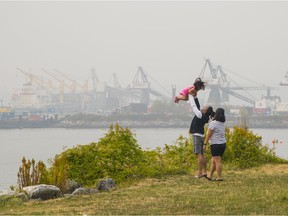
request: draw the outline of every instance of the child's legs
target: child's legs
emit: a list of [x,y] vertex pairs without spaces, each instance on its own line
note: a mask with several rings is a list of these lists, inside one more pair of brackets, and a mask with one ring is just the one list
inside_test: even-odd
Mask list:
[[188,95],[179,94],[177,97],[179,100],[188,100],[189,99]]

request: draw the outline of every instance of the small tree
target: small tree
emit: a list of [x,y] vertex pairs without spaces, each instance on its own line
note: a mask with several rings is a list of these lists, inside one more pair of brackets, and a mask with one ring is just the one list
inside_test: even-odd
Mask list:
[[54,161],[50,169],[49,170],[49,180],[51,184],[57,186],[62,192],[66,191],[68,182],[68,165],[66,159],[63,155],[56,155],[54,159]]
[[18,175],[17,173],[18,180],[18,184],[19,188],[22,188],[27,186],[40,184],[44,183],[48,183],[48,177],[46,168],[45,164],[41,161],[40,161],[36,164],[34,159],[33,159],[30,161],[29,159],[28,162],[24,156],[22,160],[22,164],[19,168]]

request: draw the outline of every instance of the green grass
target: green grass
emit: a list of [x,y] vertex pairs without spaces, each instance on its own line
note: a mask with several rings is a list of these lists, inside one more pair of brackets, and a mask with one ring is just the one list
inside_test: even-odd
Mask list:
[[198,215],[256,215],[286,215],[288,211],[288,190],[287,186],[288,174],[288,164],[281,165],[267,165],[262,167],[239,171],[227,171],[224,166],[223,175],[225,181],[219,182],[209,181],[204,178],[200,179],[195,179],[194,174],[188,175],[168,176],[160,179],[145,179],[128,186],[119,186],[114,190],[108,193],[104,192],[88,196],[76,196],[44,201],[36,201],[20,202],[14,199],[8,200],[0,197],[0,214],[17,215],[80,215],[86,214],[91,215],[174,215],[185,215],[189,214]]

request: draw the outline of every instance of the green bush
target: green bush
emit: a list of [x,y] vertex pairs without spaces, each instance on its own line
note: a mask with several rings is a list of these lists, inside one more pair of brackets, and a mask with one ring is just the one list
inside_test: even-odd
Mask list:
[[138,171],[139,173],[139,177],[160,177],[162,174],[163,176],[164,165],[163,156],[161,152],[163,151],[158,147],[154,150],[149,150],[143,151],[143,159]]
[[191,143],[191,139],[180,136],[173,145],[168,145],[166,144],[163,150],[163,156],[165,168],[165,174],[184,173],[182,172],[186,173],[190,171],[194,164],[194,168],[195,166],[195,162],[196,158],[194,154],[193,153],[193,149]]
[[141,170],[139,170],[142,174],[142,176],[151,177],[159,177],[164,175],[184,173],[188,173],[194,166],[195,168],[195,163],[192,162],[196,160],[196,158],[192,151],[191,139],[182,136],[178,136],[180,137],[171,145],[166,144],[162,150],[159,146],[154,150],[144,151],[144,160],[142,164]]
[[227,145],[226,150],[223,156],[223,162],[228,163],[240,168],[248,168],[261,165],[267,163],[276,163],[285,162],[285,160],[280,158],[275,155],[275,152],[270,149],[266,146],[262,146],[262,137],[254,134],[249,130],[245,128],[233,127],[233,129],[226,129],[226,133]]
[[125,129],[116,124],[114,128],[113,124],[107,133],[104,137],[100,139],[98,143],[93,143],[69,149],[62,153],[65,158],[68,165],[68,178],[72,179],[83,185],[94,185],[97,180],[106,177],[110,177],[118,181],[122,181],[129,177],[137,175],[137,171],[141,165],[143,159],[143,153],[134,136],[128,128]]

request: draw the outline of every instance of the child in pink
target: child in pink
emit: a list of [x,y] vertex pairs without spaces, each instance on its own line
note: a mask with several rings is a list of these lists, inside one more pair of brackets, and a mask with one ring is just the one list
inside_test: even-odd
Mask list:
[[180,94],[174,98],[174,102],[177,103],[178,103],[180,99],[181,100],[187,101],[189,99],[189,95],[194,95],[192,96],[196,95],[197,92],[202,89],[203,91],[205,88],[205,84],[207,83],[203,82],[200,78],[197,78],[195,81],[193,86],[187,87],[181,90]]

